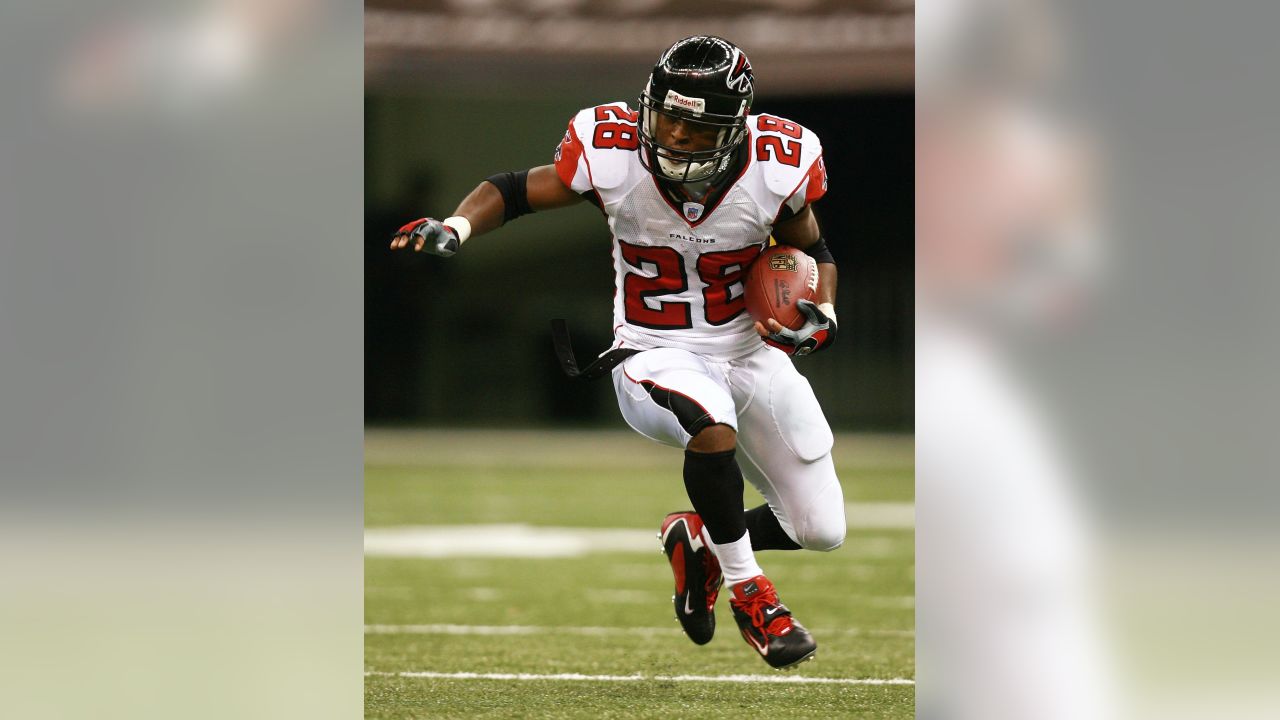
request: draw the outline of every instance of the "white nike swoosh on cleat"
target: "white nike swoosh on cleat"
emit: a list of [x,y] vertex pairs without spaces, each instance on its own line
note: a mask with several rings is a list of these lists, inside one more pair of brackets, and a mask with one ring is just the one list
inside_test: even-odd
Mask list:
[[765,613],[770,616],[774,615],[781,608],[775,607],[766,610]]
[[768,652],[768,645],[761,646],[756,640],[743,630],[743,636],[751,645],[757,649],[758,653],[762,656],[767,656]]
[[690,596],[686,594],[686,598],[684,606],[684,611],[686,615],[691,615],[694,611],[690,606]]

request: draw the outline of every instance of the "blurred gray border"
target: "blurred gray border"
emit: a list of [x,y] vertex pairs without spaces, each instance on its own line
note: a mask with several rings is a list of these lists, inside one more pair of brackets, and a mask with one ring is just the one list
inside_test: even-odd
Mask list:
[[0,717],[352,718],[361,711],[362,454],[362,16],[358,3],[299,2],[150,4],[10,3],[0,13],[0,167],[0,533],[7,551],[0,555],[1,674]]

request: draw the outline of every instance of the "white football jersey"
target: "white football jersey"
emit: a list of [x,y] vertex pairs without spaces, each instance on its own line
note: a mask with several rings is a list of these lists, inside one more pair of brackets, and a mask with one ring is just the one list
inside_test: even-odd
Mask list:
[[555,154],[555,168],[566,186],[579,193],[594,193],[612,231],[616,289],[614,300],[614,347],[649,349],[665,347],[683,349],[716,360],[730,360],[757,349],[761,342],[745,309],[743,278],[747,267],[767,245],[773,225],[786,207],[795,212],[824,195],[828,183],[818,136],[796,123],[770,115],[748,115],[747,162],[728,190],[703,202],[673,203],[659,188],[657,179],[641,165],[637,113],[621,101],[582,110],[573,119]]

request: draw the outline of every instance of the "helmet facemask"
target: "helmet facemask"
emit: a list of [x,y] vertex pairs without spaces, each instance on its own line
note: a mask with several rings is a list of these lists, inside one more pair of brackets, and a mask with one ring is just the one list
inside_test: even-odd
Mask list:
[[[655,88],[652,79],[640,97],[639,139],[643,150],[640,155],[642,164],[651,172],[668,180],[684,183],[698,182],[712,179],[727,169],[738,146],[746,136],[746,117],[748,109],[746,100],[741,100],[733,114],[719,114],[708,111],[706,99],[686,96],[672,89]],[[714,137],[712,147],[694,150],[664,145],[659,139],[659,126],[667,122],[684,122],[687,132],[696,137]]]

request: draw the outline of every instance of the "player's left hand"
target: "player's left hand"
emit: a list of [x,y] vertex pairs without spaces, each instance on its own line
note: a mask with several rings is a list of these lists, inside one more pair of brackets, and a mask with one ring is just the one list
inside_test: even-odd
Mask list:
[[404,225],[394,235],[390,245],[391,249],[404,249],[412,243],[413,250],[446,257],[452,256],[460,246],[461,242],[456,231],[439,220],[431,218],[420,218]]
[[835,314],[830,304],[825,304],[821,307],[808,300],[799,300],[797,306],[806,317],[807,321],[799,330],[787,329],[771,317],[768,321],[768,328],[758,321],[755,324],[756,330],[765,343],[782,350],[790,355],[799,356],[807,355],[829,347],[835,341],[837,328]]

